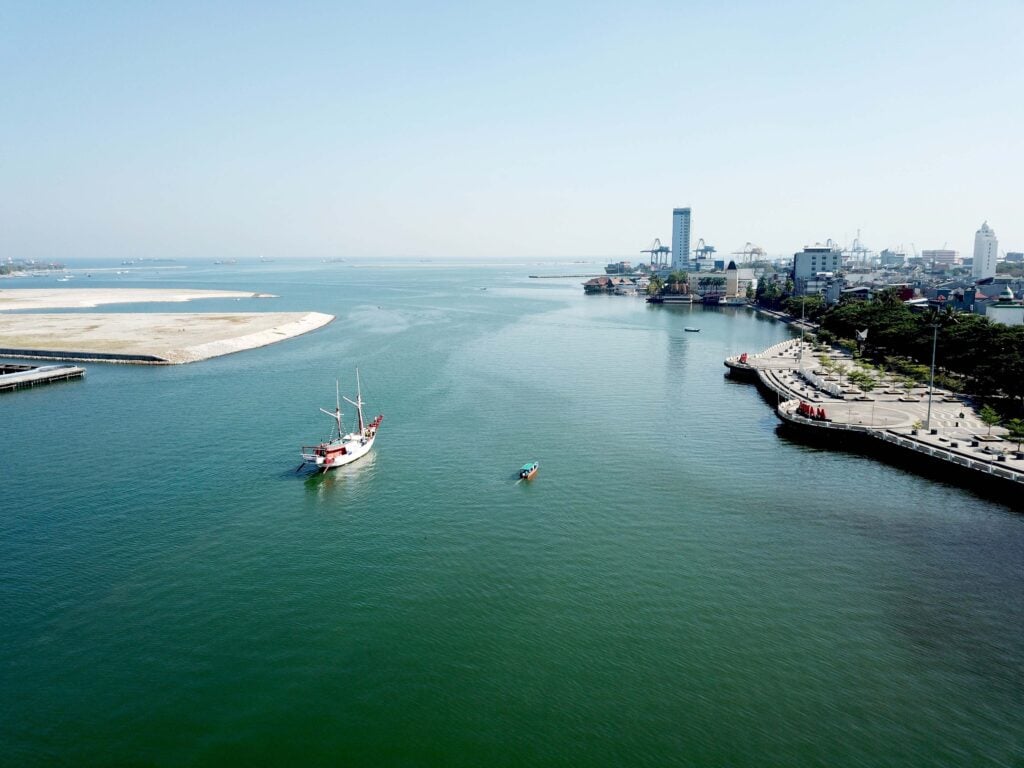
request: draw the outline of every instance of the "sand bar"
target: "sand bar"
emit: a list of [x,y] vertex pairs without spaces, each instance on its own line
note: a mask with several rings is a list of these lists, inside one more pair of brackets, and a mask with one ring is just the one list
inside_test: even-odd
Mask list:
[[86,308],[109,304],[166,302],[184,302],[199,299],[224,298],[275,298],[270,294],[234,291],[191,289],[148,288],[68,288],[20,289],[0,289],[0,311],[53,309],[60,308]]
[[36,358],[159,364],[188,363],[267,345],[303,334],[326,325],[334,319],[332,315],[315,312],[235,313],[0,314],[0,355]]
[[0,355],[15,357],[152,364],[174,364],[192,362],[263,346],[307,333],[331,322],[334,316],[317,312],[217,313],[103,313],[41,314],[33,310],[65,308],[88,308],[107,304],[181,302],[199,299],[250,298],[273,298],[270,294],[215,290],[154,288],[150,289],[57,288],[53,289],[0,289]]

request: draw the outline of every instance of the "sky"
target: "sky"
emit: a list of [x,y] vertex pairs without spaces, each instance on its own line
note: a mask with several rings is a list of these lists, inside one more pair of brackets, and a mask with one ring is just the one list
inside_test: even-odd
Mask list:
[[657,238],[670,243],[672,207],[693,208],[692,236],[731,254],[752,243],[779,257],[828,238],[847,247],[858,234],[867,248],[954,248],[970,256],[976,229],[987,219],[1005,250],[1024,251],[1024,1],[932,2],[589,2],[357,3],[110,2],[0,2],[0,259],[279,258],[632,259]]

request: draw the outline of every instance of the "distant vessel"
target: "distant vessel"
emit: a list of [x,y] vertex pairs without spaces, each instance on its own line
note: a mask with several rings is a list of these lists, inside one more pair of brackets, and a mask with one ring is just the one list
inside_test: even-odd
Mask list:
[[355,401],[345,397],[344,399],[355,407],[357,412],[358,428],[355,432],[344,433],[340,405],[340,392],[336,381],[336,407],[333,412],[320,408],[321,412],[335,420],[335,427],[329,439],[314,446],[303,446],[301,450],[303,461],[296,470],[300,469],[307,463],[312,463],[320,470],[325,471],[351,463],[364,456],[372,449],[377,431],[383,419],[382,413],[368,424],[364,424],[362,392],[357,369],[357,397]]
[[539,468],[539,462],[534,461],[524,465],[519,472],[519,479],[533,479]]
[[691,294],[655,294],[647,298],[647,303],[664,304],[694,304],[693,297]]
[[701,328],[691,327],[686,327],[685,326],[684,331],[689,332],[699,332]]
[[750,302],[745,297],[735,296],[730,297],[723,297],[719,299],[719,304],[729,306],[747,306]]
[[605,270],[606,274],[613,275],[624,275],[631,274],[635,271],[630,262],[626,261],[621,261],[619,262],[613,262],[606,265]]

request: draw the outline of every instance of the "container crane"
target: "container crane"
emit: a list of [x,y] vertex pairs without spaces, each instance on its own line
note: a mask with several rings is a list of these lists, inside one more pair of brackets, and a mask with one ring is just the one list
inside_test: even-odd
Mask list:
[[698,242],[694,252],[697,259],[712,257],[716,251],[715,247],[710,245],[705,244],[703,237]]
[[766,257],[766,253],[764,249],[748,241],[740,251],[730,253],[733,256],[741,256],[740,263],[744,264],[748,264],[756,260],[761,260]]
[[650,254],[650,264],[652,271],[661,268],[667,268],[671,251],[669,247],[662,245],[660,238],[655,238],[648,249],[641,249],[641,253]]

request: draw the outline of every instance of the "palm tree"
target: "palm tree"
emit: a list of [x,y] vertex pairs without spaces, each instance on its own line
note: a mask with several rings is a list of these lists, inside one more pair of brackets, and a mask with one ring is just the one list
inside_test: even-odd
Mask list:
[[698,289],[703,293],[718,293],[720,288],[726,284],[726,278],[719,276],[705,276],[698,279]]
[[688,279],[688,274],[684,271],[678,270],[674,270],[666,277],[665,289],[668,293],[681,294],[689,292]]

